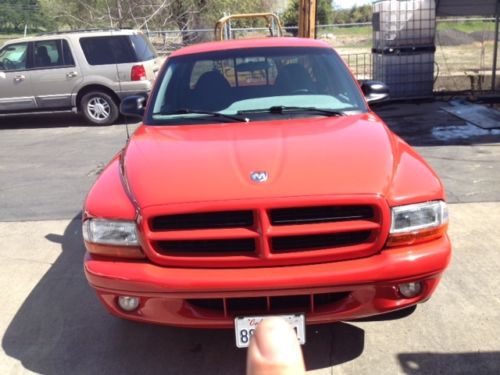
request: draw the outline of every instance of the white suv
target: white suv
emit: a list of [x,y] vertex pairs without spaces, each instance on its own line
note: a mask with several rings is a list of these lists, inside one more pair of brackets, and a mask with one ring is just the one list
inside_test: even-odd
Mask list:
[[88,121],[94,124],[104,125],[113,123],[119,116],[119,103],[125,96],[146,94],[150,91],[156,74],[160,66],[156,52],[148,40],[141,32],[133,30],[107,30],[103,31],[91,30],[56,33],[17,39],[6,42],[0,50],[0,114],[9,114],[66,110],[81,112]]

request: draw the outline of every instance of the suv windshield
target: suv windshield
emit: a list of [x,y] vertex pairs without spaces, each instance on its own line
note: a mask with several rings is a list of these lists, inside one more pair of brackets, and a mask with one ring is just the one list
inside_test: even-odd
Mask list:
[[350,73],[336,53],[326,48],[273,47],[265,48],[238,49],[180,56],[169,59],[152,96],[152,102],[146,120],[147,124],[157,125],[192,124],[202,120],[213,121],[213,114],[240,115],[252,121],[265,120],[278,117],[299,117],[367,112],[366,105]]

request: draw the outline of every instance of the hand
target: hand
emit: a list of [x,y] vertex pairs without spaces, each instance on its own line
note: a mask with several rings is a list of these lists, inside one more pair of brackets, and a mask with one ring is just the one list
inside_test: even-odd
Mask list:
[[290,325],[284,319],[273,317],[264,320],[258,325],[256,331],[251,340],[247,355],[247,375],[294,375],[305,374],[305,368],[301,349],[294,331]]

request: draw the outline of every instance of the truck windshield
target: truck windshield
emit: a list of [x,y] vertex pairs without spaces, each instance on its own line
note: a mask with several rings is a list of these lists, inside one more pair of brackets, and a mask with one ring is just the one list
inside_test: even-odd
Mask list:
[[[243,115],[251,121],[266,120],[279,117],[301,117],[327,115],[328,111],[343,114],[367,112],[366,105],[349,71],[334,51],[326,48],[296,47],[236,49],[174,57],[169,59],[152,96],[152,104],[146,117],[146,124],[158,125],[192,124],[204,121],[214,121],[213,117],[202,113],[217,113],[225,115]],[[293,108],[294,110],[281,111],[271,110],[275,108]]]

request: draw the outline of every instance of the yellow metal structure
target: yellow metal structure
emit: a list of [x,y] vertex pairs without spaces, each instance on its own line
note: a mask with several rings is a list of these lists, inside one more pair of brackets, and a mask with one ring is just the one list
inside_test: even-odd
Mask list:
[[226,16],[218,20],[215,26],[214,35],[215,40],[219,40],[232,39],[233,35],[231,28],[231,21],[236,20],[264,19],[269,30],[270,36],[283,36],[284,34],[280,19],[276,14],[272,13],[250,13],[248,14],[238,14]]

